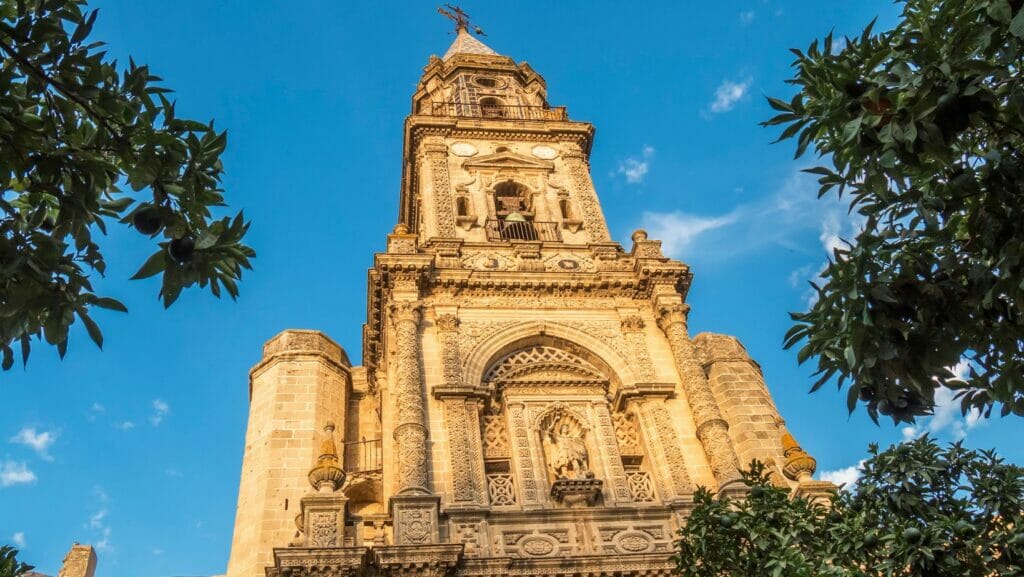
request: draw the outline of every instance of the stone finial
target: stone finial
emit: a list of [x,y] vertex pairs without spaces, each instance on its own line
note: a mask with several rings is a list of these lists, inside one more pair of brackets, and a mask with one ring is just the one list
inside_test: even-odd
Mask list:
[[785,459],[783,467],[783,471],[786,477],[794,481],[800,481],[809,480],[816,470],[816,460],[812,457],[800,447],[793,436],[787,431],[783,433],[781,440]]
[[394,226],[392,233],[395,234],[409,234],[409,227],[403,223],[399,223]]
[[338,490],[344,482],[345,474],[340,466],[333,434],[336,425],[329,420],[324,428],[324,438],[321,445],[320,453],[315,466],[309,472],[308,479],[312,487],[318,492],[333,492]]
[[642,229],[637,229],[639,230],[634,231],[631,237],[634,243],[648,240],[648,234],[646,230]]

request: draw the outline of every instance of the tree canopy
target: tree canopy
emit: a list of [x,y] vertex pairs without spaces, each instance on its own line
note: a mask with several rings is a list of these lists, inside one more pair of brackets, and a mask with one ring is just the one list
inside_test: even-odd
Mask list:
[[183,288],[198,284],[219,297],[223,289],[234,299],[238,294],[237,283],[255,253],[241,242],[249,226],[242,216],[215,218],[211,209],[223,206],[221,155],[227,144],[227,133],[214,129],[214,124],[177,117],[169,91],[148,68],[130,61],[127,68],[108,58],[102,44],[89,39],[98,11],[87,11],[85,0],[0,0],[0,241],[0,348],[4,370],[13,366],[16,345],[26,363],[33,338],[42,338],[63,356],[67,349],[69,327],[80,319],[92,340],[102,347],[102,332],[89,313],[97,308],[127,311],[122,303],[94,292],[92,274],[104,274],[107,263],[96,238],[113,222],[133,227],[153,241],[155,251],[132,278],[143,278],[162,274],[160,297],[166,307],[175,302]]
[[[787,348],[800,343],[799,361],[816,358],[819,377],[814,390],[833,380],[848,385],[849,410],[862,402],[874,420],[879,413],[903,423],[932,411],[937,386],[956,388],[964,408],[1024,415],[1024,103],[1024,83],[1021,78],[1024,14],[1021,0],[904,0],[899,24],[891,31],[874,33],[871,25],[857,38],[815,40],[807,50],[794,50],[796,94],[789,100],[768,98],[779,114],[764,124],[784,126],[779,140],[796,139],[798,158],[811,146],[831,164],[806,169],[819,177],[819,196],[834,192],[849,199],[850,209],[862,219],[862,231],[835,252],[816,287],[817,299],[808,312],[792,314],[795,324],[786,337]],[[969,362],[969,374],[961,381],[950,368],[962,361]]]
[[973,451],[956,444],[943,448],[928,436],[881,451],[873,445],[862,467],[863,474],[852,487],[839,491],[830,505],[790,496],[788,489],[774,485],[762,464],[755,462],[742,478],[750,490],[746,499],[718,498],[702,487],[695,493],[695,507],[677,541],[677,569],[682,577],[746,577],[754,574],[775,577],[879,577],[897,575],[905,577],[992,577],[1024,574],[1024,469],[1005,463],[991,451]]
[[10,546],[5,545],[0,547],[0,577],[18,577],[33,569],[34,567],[18,561],[16,557],[18,552],[16,549]]

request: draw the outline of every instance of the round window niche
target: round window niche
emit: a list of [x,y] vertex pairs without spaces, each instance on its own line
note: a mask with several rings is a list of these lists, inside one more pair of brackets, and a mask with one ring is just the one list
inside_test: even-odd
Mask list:
[[478,86],[486,88],[496,88],[500,87],[504,85],[504,83],[498,79],[494,77],[484,76],[477,76],[473,78],[473,82]]

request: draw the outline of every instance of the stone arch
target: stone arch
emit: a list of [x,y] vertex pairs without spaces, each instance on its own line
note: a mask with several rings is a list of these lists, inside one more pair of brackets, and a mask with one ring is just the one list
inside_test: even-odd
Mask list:
[[609,395],[613,398],[620,389],[634,387],[638,380],[626,358],[599,338],[566,324],[535,320],[517,324],[499,331],[483,340],[467,353],[463,373],[466,385],[479,386],[483,383],[486,371],[496,362],[513,351],[530,346],[540,344],[566,348],[601,371],[609,382]]

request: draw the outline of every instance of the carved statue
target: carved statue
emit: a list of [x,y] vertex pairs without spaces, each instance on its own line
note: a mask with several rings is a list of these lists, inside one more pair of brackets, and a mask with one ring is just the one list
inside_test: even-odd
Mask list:
[[588,454],[581,434],[574,434],[568,423],[562,423],[556,434],[554,425],[546,433],[544,440],[544,446],[548,465],[556,479],[575,479],[594,478],[588,467]]

